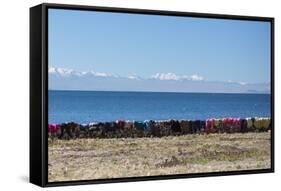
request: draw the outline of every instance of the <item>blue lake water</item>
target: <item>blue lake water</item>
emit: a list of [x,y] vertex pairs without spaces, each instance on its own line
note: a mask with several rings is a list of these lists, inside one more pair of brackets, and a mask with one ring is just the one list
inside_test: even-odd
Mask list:
[[97,121],[112,121],[117,119],[134,120],[144,120],[151,119],[155,120],[178,119],[200,119],[230,117],[252,117],[256,116],[263,117],[270,117],[270,94],[228,94],[206,93],[166,93],[144,92],[113,92],[91,91],[59,91],[49,90],[48,111],[48,119],[49,123],[60,123],[69,121],[73,121],[79,123],[87,123]]

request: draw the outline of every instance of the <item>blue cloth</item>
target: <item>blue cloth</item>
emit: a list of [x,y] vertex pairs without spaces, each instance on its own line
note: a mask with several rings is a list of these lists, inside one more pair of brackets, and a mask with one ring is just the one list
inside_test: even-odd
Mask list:
[[148,127],[147,129],[147,124],[145,122],[139,121],[135,121],[134,123],[134,127],[138,130],[143,131],[147,131]]

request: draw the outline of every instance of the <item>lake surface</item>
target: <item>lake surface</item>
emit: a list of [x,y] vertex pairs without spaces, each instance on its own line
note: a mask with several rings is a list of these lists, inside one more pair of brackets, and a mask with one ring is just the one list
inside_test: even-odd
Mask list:
[[119,119],[130,120],[148,120],[185,119],[200,119],[230,117],[238,117],[242,118],[249,117],[270,117],[270,94],[229,94],[207,93],[183,93],[137,92],[114,92],[92,91],[61,91],[49,90],[48,111],[48,119],[49,123],[59,123],[73,121],[79,123],[87,123],[97,121],[111,121]]

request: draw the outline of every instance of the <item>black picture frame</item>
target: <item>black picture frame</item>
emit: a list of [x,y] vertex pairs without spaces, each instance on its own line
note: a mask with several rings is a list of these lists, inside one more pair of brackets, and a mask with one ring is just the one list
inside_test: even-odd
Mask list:
[[[51,4],[46,4],[44,3],[30,8],[30,182],[42,187],[91,184],[103,183],[141,181],[165,179],[187,178],[234,175],[264,173],[270,173],[274,172],[274,88],[274,18],[266,17],[231,15],[199,13],[169,11],[155,10],[135,9],[108,7],[103,7],[79,5]],[[47,127],[48,123],[48,43],[48,8],[56,9],[75,10],[82,10],[108,12],[125,13],[172,16],[222,19],[239,20],[262,21],[270,22],[271,26],[271,118],[272,122],[271,141],[271,168],[267,169],[219,172],[203,173],[176,175],[152,176],[143,177],[121,178],[108,179],[90,180],[69,181],[61,182],[48,182],[48,141],[47,137],[48,133]]]

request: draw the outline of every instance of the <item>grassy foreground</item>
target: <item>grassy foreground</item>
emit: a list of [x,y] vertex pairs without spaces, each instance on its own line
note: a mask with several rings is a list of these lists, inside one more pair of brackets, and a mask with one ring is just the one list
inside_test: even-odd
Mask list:
[[203,172],[226,171],[254,169],[261,169],[270,168],[270,133],[252,133],[240,134],[224,134],[194,135],[174,136],[158,138],[130,138],[108,139],[88,139],[64,140],[49,140],[48,165],[48,176],[49,182],[58,181],[81,180],[108,178],[144,176],[194,173]]

